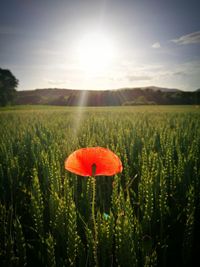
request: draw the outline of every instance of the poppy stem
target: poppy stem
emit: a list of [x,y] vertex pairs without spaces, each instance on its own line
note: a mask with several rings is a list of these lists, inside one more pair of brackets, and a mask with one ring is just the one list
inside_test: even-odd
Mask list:
[[95,266],[98,267],[98,263],[97,250],[97,246],[98,242],[97,237],[97,228],[95,214],[95,206],[96,190],[96,181],[95,177],[96,171],[96,166],[94,163],[92,166],[92,175],[91,179],[92,183],[92,218],[94,230],[94,243],[93,250],[94,256]]

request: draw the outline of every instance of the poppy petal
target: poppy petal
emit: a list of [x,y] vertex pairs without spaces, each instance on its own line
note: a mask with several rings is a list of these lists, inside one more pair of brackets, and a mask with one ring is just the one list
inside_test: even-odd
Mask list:
[[120,160],[117,155],[116,155],[110,150],[106,148],[98,147],[91,147],[89,148],[85,148],[79,149],[73,152],[65,161],[65,169],[69,170],[69,171],[82,176],[92,176],[92,166],[96,165],[95,166],[96,168],[95,172],[95,176],[101,175],[110,176],[115,174],[121,172],[123,168]]

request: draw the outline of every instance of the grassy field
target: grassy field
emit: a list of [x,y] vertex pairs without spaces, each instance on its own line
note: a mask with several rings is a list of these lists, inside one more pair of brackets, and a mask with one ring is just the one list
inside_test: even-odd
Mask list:
[[[86,108],[74,108],[39,106],[20,106],[0,109],[0,266],[59,266],[100,266],[104,267],[113,266],[129,267],[140,266],[194,266],[195,260],[199,258],[200,242],[200,106],[157,106]],[[100,146],[109,148],[120,157],[124,168],[121,174],[110,177],[96,177],[96,198],[95,211],[97,235],[97,242],[96,246],[97,260],[95,260],[94,231],[91,217],[92,183],[91,178],[77,176],[64,170],[64,161],[68,155],[80,147]]]

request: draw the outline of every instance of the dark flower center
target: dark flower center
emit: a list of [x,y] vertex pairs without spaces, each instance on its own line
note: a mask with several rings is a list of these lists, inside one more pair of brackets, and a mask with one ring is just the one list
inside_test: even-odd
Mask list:
[[96,174],[96,164],[94,162],[92,165],[92,176],[95,176]]

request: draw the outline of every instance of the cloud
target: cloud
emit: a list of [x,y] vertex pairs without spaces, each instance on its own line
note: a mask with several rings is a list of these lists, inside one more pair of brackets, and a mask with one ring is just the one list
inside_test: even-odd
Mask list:
[[[198,78],[199,77],[198,75],[200,71],[200,61],[198,60],[196,61],[191,61],[179,64],[170,65],[166,65],[162,70],[156,72],[156,77],[158,78],[165,77],[179,79],[177,78],[183,79],[187,79],[188,77],[192,77],[194,76]],[[153,77],[152,73],[151,76]]]
[[178,76],[186,75],[188,74],[184,71],[176,71],[178,72],[174,72],[173,75]]
[[45,56],[59,56],[63,54],[59,51],[50,49],[38,49],[34,51],[33,52],[34,55]]
[[153,44],[152,47],[152,48],[157,49],[159,49],[161,46],[159,42],[157,42]]
[[23,32],[19,29],[14,27],[6,26],[0,26],[0,35],[8,35],[12,34],[10,35],[15,34],[23,34]]
[[149,76],[144,75],[144,76],[129,75],[128,77],[127,75],[128,80],[131,81],[139,81],[149,80],[153,79]]
[[66,84],[72,82],[69,80],[60,80],[54,79],[56,80],[50,79],[44,79],[44,81],[51,85],[55,86],[66,85]]
[[176,39],[170,40],[173,42],[179,45],[192,44],[200,44],[200,31],[196,31],[198,32],[189,33],[191,34],[184,35]]

